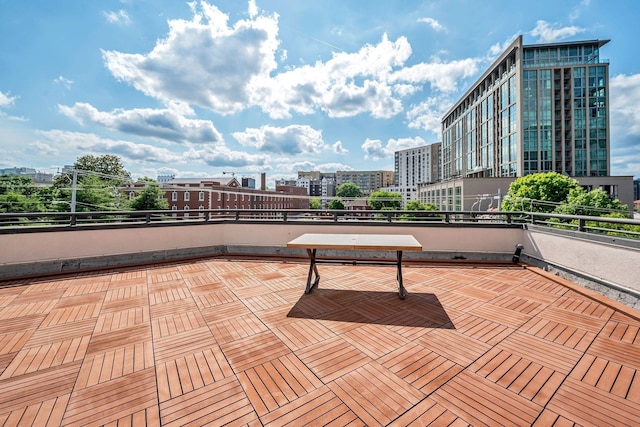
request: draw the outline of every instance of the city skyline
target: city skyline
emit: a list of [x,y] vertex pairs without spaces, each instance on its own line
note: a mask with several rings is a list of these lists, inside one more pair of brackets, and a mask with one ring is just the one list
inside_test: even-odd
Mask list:
[[125,167],[137,177],[173,174],[182,177],[219,176],[225,171],[244,176],[265,171],[271,180],[295,176],[298,170],[394,170],[394,151],[441,141],[441,117],[517,35],[523,35],[525,44],[578,40],[611,39],[599,55],[610,62],[611,174],[640,176],[640,109],[634,108],[640,96],[640,61],[630,54],[636,31],[632,18],[640,7],[629,1],[609,2],[586,0],[562,3],[542,1],[526,10],[503,0],[481,6],[461,0],[454,2],[347,2],[328,1],[311,5],[290,1],[151,2],[144,0],[115,1],[50,4],[46,2],[0,2],[2,16],[0,54],[0,168],[27,166],[50,173],[86,154],[112,154],[121,157]]

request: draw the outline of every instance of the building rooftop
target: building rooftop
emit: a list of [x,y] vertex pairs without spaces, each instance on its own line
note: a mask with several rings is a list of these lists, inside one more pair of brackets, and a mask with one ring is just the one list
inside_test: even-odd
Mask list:
[[320,288],[305,296],[303,292],[309,266],[299,262],[211,258],[4,282],[0,288],[0,418],[7,425],[79,425],[117,423],[139,425],[229,424],[234,425],[561,425],[633,425],[640,417],[640,312],[535,268],[497,263],[410,263],[403,268],[408,297],[400,301],[395,290],[395,268],[322,264]]

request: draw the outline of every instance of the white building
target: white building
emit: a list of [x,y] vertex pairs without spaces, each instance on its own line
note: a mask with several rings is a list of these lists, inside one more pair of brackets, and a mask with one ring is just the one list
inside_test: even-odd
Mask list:
[[403,196],[403,203],[413,200],[418,200],[418,184],[432,183],[439,181],[440,150],[441,142],[427,145],[416,147],[395,152],[395,183],[394,187],[385,188],[386,190],[399,193]]

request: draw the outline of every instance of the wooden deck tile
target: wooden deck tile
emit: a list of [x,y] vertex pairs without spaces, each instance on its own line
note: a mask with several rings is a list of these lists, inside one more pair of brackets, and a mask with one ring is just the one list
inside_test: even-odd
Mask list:
[[322,383],[301,361],[290,353],[277,359],[244,371],[237,375],[241,384],[258,415],[263,416],[321,387]]
[[419,338],[417,342],[426,348],[430,349],[442,356],[464,367],[466,367],[491,348],[491,346],[481,341],[465,335],[455,330],[441,329],[436,329]]
[[167,401],[160,404],[160,414],[163,426],[167,427],[174,426],[205,425],[224,425],[228,424],[241,425],[256,421],[258,417],[238,381],[235,377],[230,377]]
[[423,399],[425,395],[398,377],[390,373],[374,361],[354,370],[329,383],[329,388],[361,419],[369,426],[385,425],[399,416]]
[[291,351],[271,332],[263,332],[238,340],[220,345],[234,371],[238,373],[250,368],[260,365],[289,353]]
[[0,381],[0,414],[17,410],[44,401],[71,393],[80,366],[80,362],[75,362],[31,373],[7,379]]
[[623,399],[580,381],[568,377],[546,407],[550,410],[563,415],[575,422],[584,425],[612,425],[629,426],[636,425],[640,417],[640,404]]
[[499,425],[531,425],[541,411],[542,407],[518,396],[481,377],[467,371],[463,371],[432,394],[431,398],[470,424],[477,426],[484,425],[488,426]]
[[400,301],[394,285],[394,269],[343,265],[322,265],[320,288],[304,295],[308,264],[210,259],[18,281],[0,283],[0,425],[203,425],[396,425],[519,425],[556,426],[597,424],[632,425],[640,416],[640,313],[574,287],[527,266],[410,265],[404,269],[408,297]]
[[155,377],[153,367],[148,369],[90,387],[74,391],[71,396],[61,426],[75,425],[104,424],[118,420],[124,417],[131,416],[139,412],[158,405]]
[[294,353],[321,379],[327,383],[371,361],[371,359],[340,337],[335,337],[307,347]]

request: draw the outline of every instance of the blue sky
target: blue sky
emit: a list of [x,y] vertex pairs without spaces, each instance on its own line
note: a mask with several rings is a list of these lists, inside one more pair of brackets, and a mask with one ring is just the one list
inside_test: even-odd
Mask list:
[[297,0],[214,0],[188,3],[175,0],[31,1],[0,0],[0,168],[26,166],[53,173],[85,154],[111,154],[120,156],[126,168],[137,177],[173,173],[180,177],[221,176],[223,171],[246,175],[265,171],[270,180],[295,176],[298,170],[393,170],[393,151],[440,141],[440,117],[516,36],[523,35],[525,44],[573,40],[612,39],[601,50],[601,59],[610,59],[612,174],[640,176],[640,57],[638,53],[640,2],[633,0],[582,0],[564,1],[462,0],[420,1],[394,0],[325,0],[312,2]]

